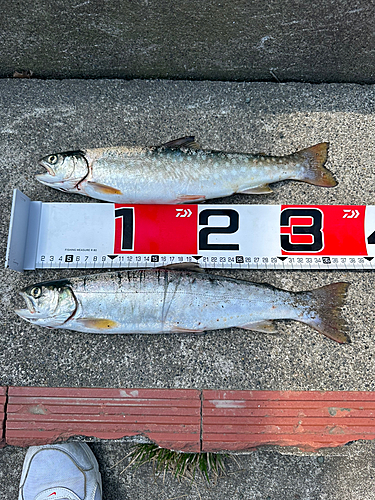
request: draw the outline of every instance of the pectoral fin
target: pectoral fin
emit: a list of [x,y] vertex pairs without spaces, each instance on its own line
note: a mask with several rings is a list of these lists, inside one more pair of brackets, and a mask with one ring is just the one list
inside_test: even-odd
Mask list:
[[243,329],[255,331],[263,333],[276,333],[276,330],[274,326],[273,321],[269,320],[265,320],[263,321],[257,322],[245,325],[241,325],[240,328],[244,328]]
[[273,190],[268,186],[270,185],[267,184],[263,185],[247,189],[239,191],[240,194],[268,194],[273,192]]
[[89,187],[98,193],[102,194],[115,195],[122,195],[122,192],[119,190],[110,186],[90,181],[87,182],[87,183]]
[[112,329],[118,326],[117,322],[109,319],[101,318],[81,318],[77,320],[78,323],[87,328],[103,330],[103,331]]

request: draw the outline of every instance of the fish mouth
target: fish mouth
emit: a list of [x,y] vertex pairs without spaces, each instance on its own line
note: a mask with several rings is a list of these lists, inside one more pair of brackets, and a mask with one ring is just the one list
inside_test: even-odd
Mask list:
[[15,309],[14,312],[20,317],[25,320],[30,321],[36,320],[37,318],[32,315],[34,314],[27,309]]
[[[56,175],[55,172],[49,163],[42,159],[39,161],[39,165],[43,167],[47,170],[48,174],[54,177]],[[48,175],[46,174],[38,174],[41,175]]]
[[27,308],[23,309],[15,309],[15,313],[22,318],[26,320],[30,320],[37,319],[37,314],[33,304],[29,297],[23,292],[21,290],[20,295],[22,296],[26,303]]
[[48,163],[43,160],[39,160],[39,165],[45,168],[47,172],[39,174],[38,173],[35,177],[36,179],[43,184],[49,185],[53,183],[59,181],[54,181],[53,179],[56,175],[55,171],[53,169]]
[[44,173],[46,174],[37,174],[35,177],[38,181],[42,183],[42,184],[49,185],[53,184],[53,182],[52,178],[49,173]]

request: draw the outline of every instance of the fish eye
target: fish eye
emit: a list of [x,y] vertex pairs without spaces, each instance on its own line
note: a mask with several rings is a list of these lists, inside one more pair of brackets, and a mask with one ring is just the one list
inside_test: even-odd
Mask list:
[[35,298],[39,298],[41,296],[42,292],[41,288],[39,287],[34,287],[30,290],[30,294]]
[[52,155],[48,157],[48,161],[50,164],[54,164],[56,163],[58,159],[57,155]]

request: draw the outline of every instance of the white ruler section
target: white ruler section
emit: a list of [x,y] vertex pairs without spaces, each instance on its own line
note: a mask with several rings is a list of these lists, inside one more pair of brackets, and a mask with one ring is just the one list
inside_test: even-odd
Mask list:
[[324,206],[250,205],[118,205],[107,203],[44,203],[32,200],[16,189],[14,193],[6,262],[6,267],[20,271],[41,268],[118,268],[155,267],[184,262],[198,262],[201,267],[216,268],[275,269],[372,269],[375,262],[375,206],[328,205]]

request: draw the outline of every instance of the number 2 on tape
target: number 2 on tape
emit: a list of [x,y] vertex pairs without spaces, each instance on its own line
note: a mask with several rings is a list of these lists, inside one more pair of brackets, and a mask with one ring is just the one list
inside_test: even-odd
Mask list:
[[[238,231],[239,227],[239,214],[236,210],[230,209],[207,209],[200,212],[199,217],[199,225],[206,225],[208,226],[199,230],[199,251],[208,250],[216,250],[239,251],[239,244],[231,243],[226,244],[222,243],[208,243],[208,238],[210,234],[232,234]],[[210,216],[225,216],[229,217],[229,225],[227,226],[212,227],[208,225]]]

